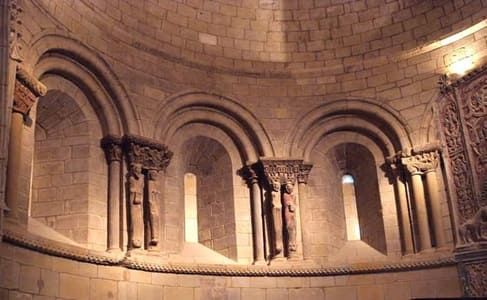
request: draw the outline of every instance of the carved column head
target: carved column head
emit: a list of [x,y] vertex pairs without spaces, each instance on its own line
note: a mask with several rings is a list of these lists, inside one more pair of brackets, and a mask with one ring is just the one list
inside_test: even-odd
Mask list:
[[299,165],[299,171],[297,175],[297,179],[298,183],[302,183],[307,184],[309,176],[312,166],[312,164],[303,163]]
[[114,161],[121,161],[122,159],[122,138],[111,135],[108,135],[101,140],[101,145],[104,150],[106,159],[108,163],[110,163]]
[[124,148],[127,154],[127,159],[129,164],[133,163],[137,163],[141,165],[143,169],[150,170],[164,171],[168,166],[173,155],[172,151],[169,151],[167,146],[151,139],[133,135],[126,135],[123,140]]
[[439,159],[439,150],[431,150],[429,151],[413,151],[411,156],[402,157],[401,162],[411,174],[422,174],[426,172],[434,171],[438,167]]
[[15,87],[14,88],[14,92],[13,111],[18,112],[26,116],[29,112],[38,97],[43,96],[47,93],[47,87],[44,85],[34,77],[27,73],[23,68],[17,67]]
[[258,166],[255,164],[251,164],[253,165],[249,165],[245,166],[238,171],[238,175],[240,175],[246,182],[249,187],[250,187],[254,184],[259,182],[259,175]]

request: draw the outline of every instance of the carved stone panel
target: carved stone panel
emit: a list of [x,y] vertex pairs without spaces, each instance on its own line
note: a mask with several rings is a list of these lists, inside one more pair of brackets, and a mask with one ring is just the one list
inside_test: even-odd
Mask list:
[[441,95],[437,102],[437,109],[440,132],[442,140],[446,149],[445,153],[452,200],[455,202],[460,221],[464,223],[475,215],[479,208],[487,204],[487,172],[486,168],[487,160],[487,144],[486,140],[487,134],[487,66],[478,70],[453,83],[448,82],[446,77],[442,77],[441,86]]
[[463,129],[465,133],[468,153],[473,173],[473,178],[474,190],[479,206],[483,206],[487,205],[487,74],[486,70],[483,75],[475,79],[467,85],[460,85],[459,99],[461,107],[463,125]]
[[464,276],[464,284],[465,294],[470,297],[481,297],[487,295],[487,261],[481,262],[475,262],[467,263],[463,266]]

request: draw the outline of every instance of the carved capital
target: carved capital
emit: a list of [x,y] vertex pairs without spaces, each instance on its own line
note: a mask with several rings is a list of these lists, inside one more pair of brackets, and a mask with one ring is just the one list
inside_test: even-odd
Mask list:
[[259,182],[258,170],[258,166],[255,164],[251,165],[249,165],[245,166],[238,171],[238,175],[239,175],[246,181],[249,186],[251,186],[251,185]]
[[159,142],[143,137],[132,135],[126,135],[124,138],[123,143],[127,156],[128,163],[132,164],[136,163],[141,165],[144,169],[153,170],[164,171],[169,164],[173,154],[166,145],[160,144]]
[[259,162],[262,170],[263,175],[266,179],[269,186],[272,186],[275,181],[279,182],[280,184],[284,184],[290,181],[293,185],[297,183],[307,183],[312,164],[308,163],[303,163],[303,160],[299,159],[289,158],[291,159],[279,158],[261,158]]
[[414,174],[422,173],[435,170],[437,168],[439,160],[439,152],[436,150],[428,152],[413,152],[411,156],[402,157],[401,162],[405,166],[409,173]]
[[299,167],[299,172],[297,176],[297,179],[298,183],[302,183],[307,184],[309,176],[312,166],[312,164],[306,163],[301,163]]
[[278,181],[282,184],[290,181],[293,185],[296,183],[298,174],[300,173],[300,166],[304,160],[294,159],[282,159],[268,158],[264,158],[260,160],[260,161],[264,175],[269,185],[272,185],[273,182]]
[[107,162],[110,163],[114,161],[121,161],[123,153],[122,152],[122,138],[116,136],[108,135],[101,140],[101,145],[104,150]]
[[40,82],[34,77],[29,74],[22,68],[18,67],[16,74],[16,80],[15,84],[14,93],[13,110],[22,114],[27,115],[30,110],[39,96],[44,96],[47,92],[47,87]]

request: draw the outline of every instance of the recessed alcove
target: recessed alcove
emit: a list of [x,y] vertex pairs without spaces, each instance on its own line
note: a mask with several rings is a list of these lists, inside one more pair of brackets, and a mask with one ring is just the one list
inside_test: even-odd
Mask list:
[[230,157],[224,148],[215,140],[205,137],[195,137],[184,143],[183,148],[186,149],[183,160],[184,188],[184,207],[185,217],[184,222],[186,237],[186,242],[198,243],[236,261],[237,255],[235,213],[233,194],[233,187]]
[[[101,250],[106,248],[106,232],[107,216],[106,189],[107,176],[103,152],[99,145],[99,138],[101,134],[100,126],[91,108],[83,104],[83,95],[76,100],[69,95],[59,90],[52,90],[45,96],[40,98],[35,111],[35,124],[33,148],[32,187],[30,205],[30,217],[42,224],[49,227],[74,242],[89,248]],[[64,81],[65,86],[70,84]],[[47,81],[53,83],[52,79]]]

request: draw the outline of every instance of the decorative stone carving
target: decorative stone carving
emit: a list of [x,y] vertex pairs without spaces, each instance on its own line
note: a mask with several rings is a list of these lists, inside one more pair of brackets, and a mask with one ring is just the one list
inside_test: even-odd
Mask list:
[[[160,191],[158,185],[160,171],[164,171],[168,165],[173,154],[166,146],[149,139],[132,135],[126,135],[123,139],[123,147],[128,163],[130,167],[128,176],[130,192],[130,214],[131,218],[130,235],[132,248],[140,248],[145,246],[149,249],[153,249],[158,245],[159,239],[160,224],[159,219],[159,211]],[[146,224],[146,231],[144,235],[144,224]],[[144,181],[144,173],[147,177]]]
[[272,232],[272,236],[271,240],[273,241],[273,257],[278,256],[283,256],[283,240],[282,235],[283,231],[282,224],[282,214],[281,191],[281,183],[277,180],[272,180],[271,197],[272,197],[271,208],[272,213],[271,216],[272,220],[271,224]]
[[487,262],[483,261],[484,262],[468,263],[464,265],[465,278],[464,282],[465,286],[465,292],[467,296],[474,297],[482,297],[487,295]]
[[295,184],[306,184],[312,165],[304,163],[299,159],[270,159],[262,158],[259,163],[263,177],[265,181],[268,192],[267,191],[266,211],[265,215],[269,229],[269,236],[271,240],[271,258],[277,258],[285,254],[290,258],[293,257],[297,250],[296,233],[296,213],[297,205],[295,195],[292,194]]
[[9,7],[10,22],[9,43],[10,50],[9,55],[12,60],[19,62],[24,61],[21,54],[22,48],[20,44],[20,40],[22,36],[21,31],[21,24],[22,26],[21,16],[23,9],[19,5],[17,0],[10,0]]
[[461,219],[466,220],[471,219],[479,208],[487,205],[487,103],[487,65],[484,66],[466,75],[455,82],[450,82],[444,75],[440,80],[440,87],[441,95],[438,99],[437,106],[441,136],[446,146],[446,158],[449,169],[449,177],[453,184],[452,191],[452,200],[458,202],[456,206]]
[[130,240],[132,248],[141,248],[143,240],[143,187],[144,181],[142,172],[142,168],[141,164],[137,163],[131,163],[130,165],[128,182],[129,180],[129,196],[130,218]]
[[159,173],[157,170],[149,170],[148,173],[148,206],[149,218],[148,218],[150,233],[149,246],[157,246],[159,239],[159,206],[160,192],[158,187],[158,183]]
[[[298,160],[292,159],[288,160],[276,159],[262,159],[261,162],[266,179],[267,178],[273,181],[276,180],[280,181],[281,184],[285,184],[288,180],[294,183],[293,184],[297,181],[297,177],[300,172],[300,166],[303,162],[302,160]],[[271,184],[271,182],[268,183]]]
[[312,166],[312,164],[302,163],[299,166],[299,171],[297,175],[297,179],[298,183],[302,183],[307,184],[309,176]]
[[122,159],[122,139],[118,137],[110,135],[108,135],[101,140],[101,145],[104,150],[107,162],[109,163],[113,161],[121,161]]
[[487,237],[483,236],[481,231],[481,227],[482,223],[487,223],[487,206],[484,207],[480,208],[474,216],[463,223],[459,228],[459,234],[461,239],[463,243],[469,243],[482,241],[486,241]]
[[13,108],[14,112],[18,112],[26,116],[34,104],[37,98],[46,94],[48,89],[40,82],[35,78],[29,74],[23,69],[19,67],[17,67],[15,87],[14,90],[14,95]]
[[423,173],[431,170],[435,170],[437,168],[439,155],[438,151],[431,151],[427,152],[423,152],[415,153],[414,155],[410,156],[403,157],[401,161],[408,171],[412,174],[419,173]]
[[297,205],[295,196],[293,194],[293,183],[289,181],[285,185],[283,191],[282,198],[282,202],[284,211],[285,229],[286,227],[285,236],[287,243],[288,257],[292,258],[297,250],[296,237],[297,232],[296,229],[296,213]]
[[146,138],[141,137],[132,135],[126,135],[124,138],[124,143],[126,150],[129,163],[136,163],[141,165],[143,169],[165,170],[168,165],[173,154],[172,152],[168,150],[167,146],[151,140]]

